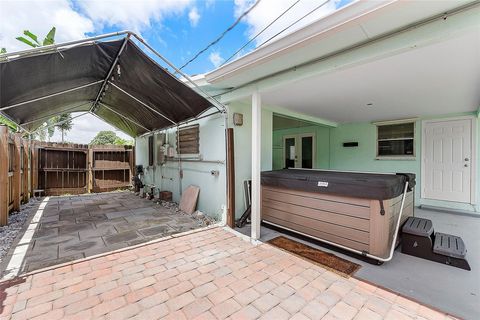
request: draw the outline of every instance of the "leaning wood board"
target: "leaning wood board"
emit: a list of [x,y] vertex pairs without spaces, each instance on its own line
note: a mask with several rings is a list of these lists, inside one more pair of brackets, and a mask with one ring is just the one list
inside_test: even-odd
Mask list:
[[[385,214],[381,216],[379,200],[373,200],[292,190],[288,189],[262,186],[262,220],[270,223],[302,233],[315,238],[322,239],[384,258],[388,257],[395,230],[395,226],[401,206],[402,195],[392,199],[383,200]],[[401,224],[410,216],[413,216],[414,201],[413,192],[408,192],[406,197]]]

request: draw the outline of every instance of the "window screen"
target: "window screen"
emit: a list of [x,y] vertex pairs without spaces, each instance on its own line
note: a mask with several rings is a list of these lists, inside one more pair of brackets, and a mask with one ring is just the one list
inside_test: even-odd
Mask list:
[[198,124],[186,127],[179,129],[179,142],[179,149],[177,145],[177,153],[182,154],[199,154],[199,126]]
[[414,122],[407,123],[383,125],[377,125],[377,156],[381,157],[384,156],[414,156],[414,134],[415,136]]

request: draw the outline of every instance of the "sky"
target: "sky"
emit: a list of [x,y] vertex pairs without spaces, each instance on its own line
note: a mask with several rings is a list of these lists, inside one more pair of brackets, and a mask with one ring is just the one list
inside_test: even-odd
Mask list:
[[[90,0],[86,1],[74,0],[0,0],[0,47],[4,47],[10,52],[29,48],[24,44],[14,39],[26,29],[37,34],[41,40],[54,25],[57,30],[56,39],[57,43],[123,30],[131,30],[139,34],[153,47],[178,67],[182,65],[226,30],[244,12],[255,3],[255,0]],[[189,75],[203,74],[219,66],[297,0],[260,0],[259,4],[234,28],[220,41],[182,70]],[[300,0],[283,16],[234,57],[235,58],[252,51],[261,44],[326,0]],[[115,130],[121,137],[129,137],[94,117],[88,115],[74,120],[74,129],[67,134],[67,141],[87,144],[99,130]],[[330,0],[329,2],[284,32],[272,41],[300,28],[326,15],[347,4],[353,0]],[[51,141],[58,141],[61,135],[57,132]]]

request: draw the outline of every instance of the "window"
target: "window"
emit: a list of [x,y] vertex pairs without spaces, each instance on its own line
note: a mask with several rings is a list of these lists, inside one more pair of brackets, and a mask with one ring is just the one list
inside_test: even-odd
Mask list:
[[377,124],[377,157],[414,157],[415,155],[414,145],[415,131],[415,122],[407,122],[405,123],[384,124],[384,125]]
[[199,147],[199,125],[197,124],[192,126],[184,127],[179,129],[179,144],[180,148],[177,147],[177,154],[200,154]]

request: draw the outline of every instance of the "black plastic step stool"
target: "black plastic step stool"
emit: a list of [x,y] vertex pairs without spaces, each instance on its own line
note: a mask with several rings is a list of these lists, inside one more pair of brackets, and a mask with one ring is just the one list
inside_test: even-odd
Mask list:
[[449,265],[467,270],[472,270],[465,258],[467,250],[463,241],[460,237],[442,233],[434,233],[433,225],[431,220],[415,217],[409,217],[402,227],[402,253]]

